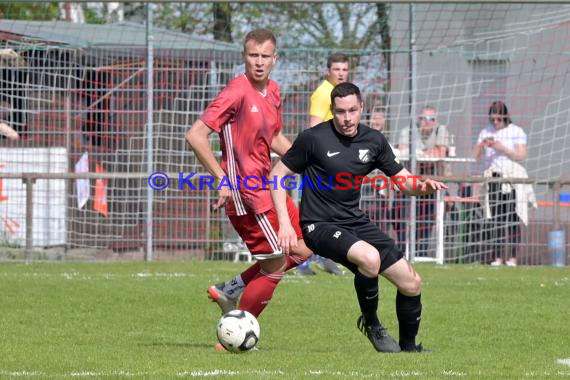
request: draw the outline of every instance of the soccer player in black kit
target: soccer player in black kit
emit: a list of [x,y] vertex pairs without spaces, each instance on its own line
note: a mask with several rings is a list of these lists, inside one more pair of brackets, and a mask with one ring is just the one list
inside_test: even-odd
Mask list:
[[[297,243],[297,238],[288,216],[286,205],[286,188],[281,185],[286,177],[296,173],[303,173],[303,191],[300,209],[304,241],[309,248],[345,266],[354,273],[354,285],[362,315],[358,318],[357,326],[379,352],[422,351],[422,346],[416,344],[415,339],[419,329],[421,314],[421,277],[404,257],[395,242],[370,221],[367,215],[359,209],[360,186],[370,180],[366,177],[373,169],[379,169],[397,183],[401,190],[412,196],[425,195],[447,188],[442,182],[411,175],[397,160],[383,134],[360,123],[363,105],[359,88],[353,84],[345,82],[336,86],[331,93],[331,105],[333,118],[301,133],[290,149],[276,165],[270,175],[278,186],[271,186],[271,193],[279,221],[278,239],[284,253],[288,253]],[[399,325],[399,345],[388,333],[378,319],[378,277],[380,273],[397,287],[396,309]]]

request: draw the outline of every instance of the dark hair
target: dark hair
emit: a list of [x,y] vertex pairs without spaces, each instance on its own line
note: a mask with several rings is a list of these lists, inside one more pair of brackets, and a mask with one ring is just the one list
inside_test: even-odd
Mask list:
[[244,40],[244,52],[245,50],[245,46],[248,41],[252,40],[260,44],[266,41],[271,41],[277,48],[277,43],[276,38],[272,31],[267,29],[261,28],[260,29],[256,29],[249,32],[246,36]]
[[340,53],[334,53],[329,56],[327,60],[327,68],[330,69],[333,63],[337,63],[341,62],[344,63],[348,63],[349,59],[347,55]]
[[509,114],[508,109],[505,103],[501,101],[496,101],[491,104],[491,105],[488,112],[489,117],[494,114],[497,114],[503,116],[503,122],[507,124],[513,123],[512,122],[512,121]]
[[339,84],[334,87],[331,93],[331,110],[333,106],[335,98],[339,97],[342,98],[346,97],[350,95],[356,95],[357,99],[358,99],[359,103],[362,103],[362,99],[360,91],[358,87],[352,83],[348,82],[344,82]]

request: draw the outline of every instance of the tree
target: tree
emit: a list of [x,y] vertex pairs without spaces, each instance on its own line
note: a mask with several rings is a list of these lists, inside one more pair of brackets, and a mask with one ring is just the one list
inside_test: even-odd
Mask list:
[[381,44],[381,38],[378,32],[379,28],[377,21],[378,14],[374,3],[264,3],[241,4],[234,13],[234,26],[239,27],[245,25],[249,28],[263,26],[272,28],[280,37],[280,44],[285,47],[326,47],[334,50],[351,49],[379,48]]
[[0,3],[0,18],[4,19],[23,20],[55,20],[60,18],[59,2],[39,3],[25,3],[11,2],[9,3]]
[[[391,44],[391,39],[387,5],[383,3],[376,3],[376,9],[378,32],[381,37],[381,48],[384,62],[386,66],[386,83],[384,87],[384,93],[390,93],[391,87],[391,56],[390,56],[392,47]],[[386,99],[382,99],[382,103],[386,106]],[[389,130],[389,119],[386,129]]]
[[[381,31],[388,31],[386,5],[373,3],[267,3],[193,3],[189,2],[179,3],[153,3],[155,26],[202,36],[208,36],[220,41],[231,42],[241,40],[252,28],[263,27],[271,29],[279,36],[279,43],[281,47],[329,48],[334,50],[351,49],[380,49],[388,36],[380,35]],[[129,7],[133,8],[133,4],[143,4],[139,2],[131,2]],[[125,20],[129,18],[125,8]]]
[[154,4],[154,21],[156,26],[195,35],[212,37],[217,40],[227,42],[233,42],[232,29],[232,18],[233,8],[230,3],[189,3],[162,3]]
[[205,36],[211,36],[212,32],[211,28],[212,22],[212,4],[206,3],[195,3],[186,2],[182,3],[158,3],[153,5],[154,17],[154,25],[165,29],[174,30],[194,35]]
[[213,31],[214,39],[221,41],[229,42],[233,42],[232,36],[231,31],[232,33],[231,20],[232,12],[231,7],[229,3],[213,3],[213,20],[214,18]]
[[382,49],[388,72],[392,71],[391,70],[391,61],[390,57],[391,45],[391,39],[389,23],[388,24],[389,18],[387,5],[383,3],[377,3],[376,6],[377,23],[378,27],[378,32],[381,37],[381,49]]
[[146,7],[144,2],[124,2],[123,5],[124,19],[131,22],[143,24],[146,22]]

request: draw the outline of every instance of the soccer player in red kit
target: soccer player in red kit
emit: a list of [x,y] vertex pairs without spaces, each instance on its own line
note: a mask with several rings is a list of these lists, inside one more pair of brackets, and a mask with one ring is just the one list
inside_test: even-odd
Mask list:
[[[298,248],[286,256],[282,253],[278,242],[277,233],[279,224],[270,194],[269,187],[273,184],[264,184],[262,179],[269,177],[271,166],[270,150],[282,157],[292,145],[282,133],[281,101],[279,86],[268,77],[276,61],[276,40],[271,30],[257,29],[247,34],[244,43],[243,57],[245,65],[245,73],[230,81],[187,132],[186,137],[198,159],[215,180],[216,188],[220,184],[215,209],[224,206],[229,219],[257,262],[242,273],[227,282],[211,286],[208,290],[209,297],[217,302],[224,312],[237,308],[237,298],[243,291],[238,308],[248,311],[258,317],[271,299],[274,291],[285,271],[296,266],[310,256],[311,252],[304,243],[298,221],[298,211],[292,200],[288,199],[289,215],[293,218],[299,240]],[[222,155],[221,164],[216,161],[207,136],[215,132],[220,136]]]

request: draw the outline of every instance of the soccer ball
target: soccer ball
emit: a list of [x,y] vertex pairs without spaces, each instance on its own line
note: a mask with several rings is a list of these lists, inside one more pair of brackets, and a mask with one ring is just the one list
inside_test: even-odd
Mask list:
[[217,336],[220,343],[225,349],[231,352],[237,353],[249,351],[255,347],[260,337],[260,327],[256,318],[250,312],[239,310],[232,310],[220,318],[217,328]]

